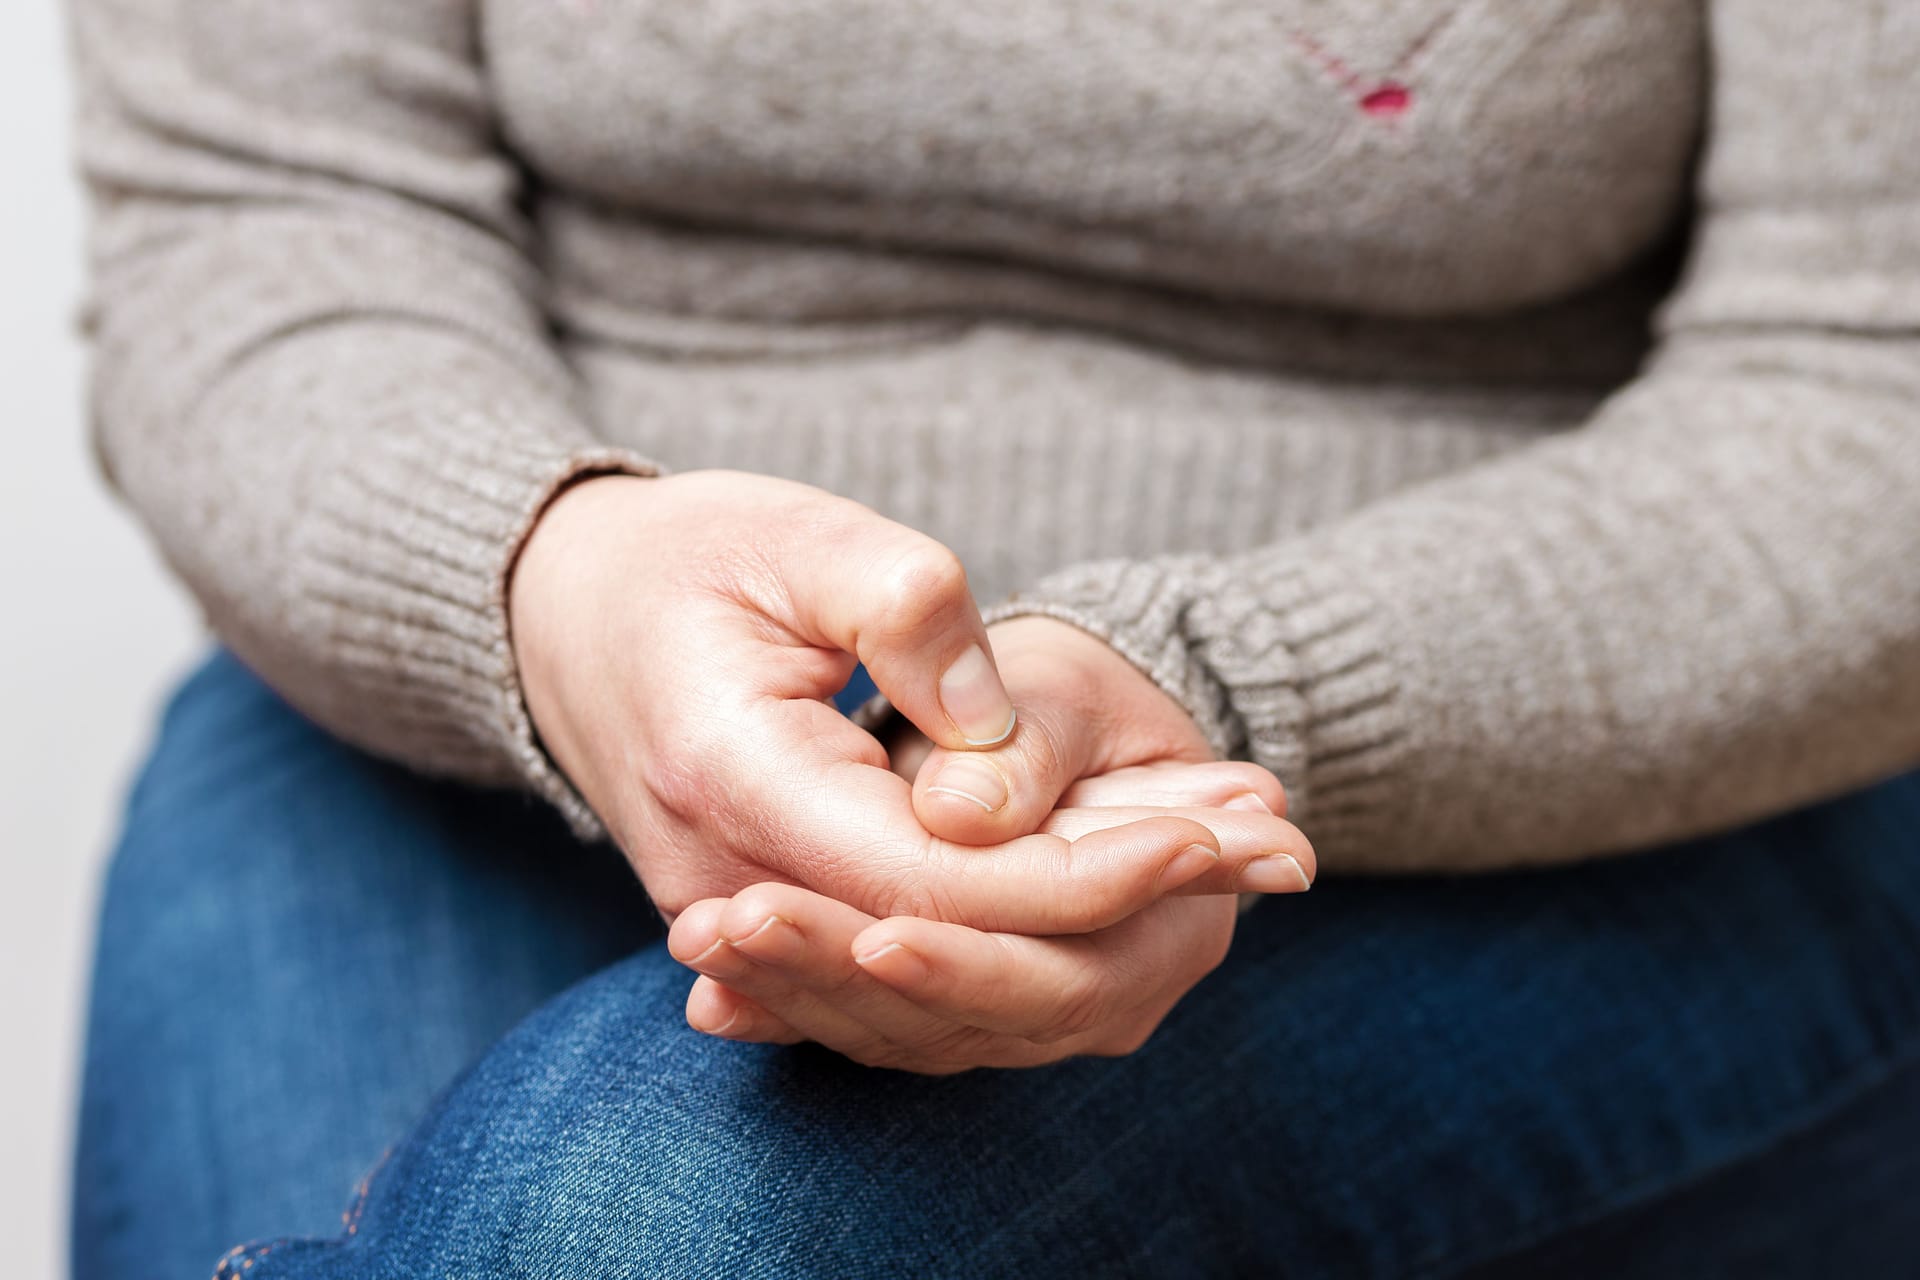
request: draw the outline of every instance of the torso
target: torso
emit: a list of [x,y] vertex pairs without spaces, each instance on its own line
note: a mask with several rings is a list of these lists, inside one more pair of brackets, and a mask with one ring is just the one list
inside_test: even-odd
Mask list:
[[985,599],[1077,558],[1241,549],[1315,527],[1405,486],[1573,426],[1636,368],[1665,279],[1653,247],[1681,232],[1705,84],[1699,0],[1161,0],[941,3],[930,0],[484,0],[481,39],[504,136],[530,172],[554,319],[604,433],[681,467],[727,465],[787,475],[856,497],[955,546]]
[[544,182],[609,206],[714,223],[982,254],[1277,303],[1420,315],[1505,309],[1567,294],[1605,278],[1656,238],[1679,212],[1699,121],[1702,67],[1699,0],[1155,0],[956,4],[917,0],[490,0],[482,33],[505,133]]

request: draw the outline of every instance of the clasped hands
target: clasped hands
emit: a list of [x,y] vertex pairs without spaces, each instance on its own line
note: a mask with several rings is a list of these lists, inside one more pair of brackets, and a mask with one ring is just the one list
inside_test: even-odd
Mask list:
[[[1254,764],[1217,761],[1187,713],[1102,640],[1063,622],[1029,616],[985,629],[957,558],[938,543],[844,498],[774,478],[708,470],[659,479],[601,476],[572,485],[543,512],[514,569],[509,600],[515,652],[529,709],[546,749],[606,825],[670,924],[670,952],[697,973],[687,1004],[688,1024],[705,1033],[747,1041],[816,1041],[862,1063],[930,1073],[1129,1053],[1141,1045],[1182,995],[1225,957],[1237,917],[1235,892],[1300,892],[1315,874],[1312,848],[1287,820],[1279,781]],[[859,660],[911,727],[883,744],[829,704]]]

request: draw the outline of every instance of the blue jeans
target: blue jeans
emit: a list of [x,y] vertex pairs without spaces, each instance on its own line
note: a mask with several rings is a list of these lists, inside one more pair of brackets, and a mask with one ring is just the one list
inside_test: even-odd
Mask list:
[[205,1277],[228,1246],[221,1277],[1008,1276],[1915,1275],[1920,1246],[1908,1212],[1920,1144],[1920,774],[1733,834],[1581,868],[1460,880],[1326,881],[1303,900],[1266,902],[1245,920],[1230,958],[1134,1057],[933,1080],[860,1068],[818,1049],[731,1045],[689,1032],[680,1013],[690,977],[665,954],[659,922],[613,850],[581,846],[532,801],[425,780],[347,749],[303,721],[229,657],[215,657],[178,694],[133,797],[105,893],[77,1157],[74,1252],[77,1277]]

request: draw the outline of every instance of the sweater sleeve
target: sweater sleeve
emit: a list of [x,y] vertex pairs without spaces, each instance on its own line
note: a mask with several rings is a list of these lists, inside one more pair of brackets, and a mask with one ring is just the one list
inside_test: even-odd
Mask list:
[[302,711],[348,740],[419,768],[482,782],[531,784],[588,831],[593,818],[536,744],[509,649],[504,584],[517,548],[546,500],[575,477],[598,472],[654,473],[648,461],[595,443],[568,371],[549,341],[513,167],[495,139],[469,0],[73,0],[81,165],[92,199],[90,326],[94,439],[111,481],[137,511],[224,641]]
[[1712,99],[1695,243],[1644,370],[1579,429],[1382,501],[1300,538],[1232,557],[1094,563],[1063,570],[991,615],[1050,614],[1102,636],[1183,703],[1224,753],[1249,756],[1280,774],[1326,867],[1368,871],[1478,869],[1561,861],[1662,843],[1788,810],[1920,762],[1920,75],[1920,22],[1899,5],[1808,6],[1796,0],[1724,0],[1711,13]]

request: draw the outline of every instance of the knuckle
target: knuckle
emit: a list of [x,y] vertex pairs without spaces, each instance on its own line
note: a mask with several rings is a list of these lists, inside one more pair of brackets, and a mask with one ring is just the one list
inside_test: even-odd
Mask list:
[[915,632],[940,621],[970,599],[967,575],[960,558],[945,545],[928,538],[916,538],[900,552],[881,578],[882,603],[879,624],[882,630],[895,634]]
[[1102,1027],[1109,1017],[1109,1000],[1104,980],[1097,973],[1088,973],[1075,980],[1060,996],[1052,1024],[1042,1036],[1034,1037],[1038,1043],[1056,1043],[1061,1040],[1090,1035]]
[[1057,934],[1087,934],[1098,930],[1126,914],[1124,909],[1131,890],[1117,882],[1113,870],[1084,855],[1081,850],[1070,845],[1062,852],[1059,869],[1046,877],[1060,889],[1034,905],[1042,908],[1047,927],[1042,932]]
[[645,776],[647,790],[659,807],[675,818],[692,825],[705,825],[713,813],[727,768],[729,752],[724,746],[695,736],[689,739],[677,750],[657,756],[651,761]]
[[1131,885],[1110,875],[1088,879],[1060,909],[1063,917],[1056,923],[1060,932],[1091,933],[1128,914],[1133,904],[1134,891]]

